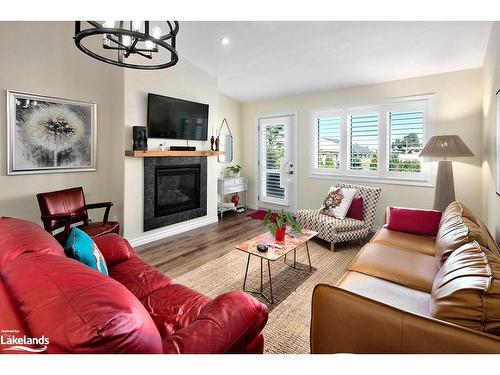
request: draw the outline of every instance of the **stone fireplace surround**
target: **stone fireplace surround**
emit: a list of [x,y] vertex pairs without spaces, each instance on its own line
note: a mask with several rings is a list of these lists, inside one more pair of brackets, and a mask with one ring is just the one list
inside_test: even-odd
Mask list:
[[[144,158],[144,219],[143,230],[146,231],[166,226],[200,217],[207,215],[207,157],[160,157]],[[155,217],[155,205],[156,171],[157,167],[169,167],[190,166],[193,165],[200,165],[200,203],[199,208],[196,208],[180,212],[169,214],[165,216]]]

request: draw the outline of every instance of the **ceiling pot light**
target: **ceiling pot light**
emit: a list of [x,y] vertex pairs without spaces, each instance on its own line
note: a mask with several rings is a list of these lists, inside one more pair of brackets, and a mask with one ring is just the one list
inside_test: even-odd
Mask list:
[[[167,21],[155,22],[160,26],[153,26],[150,31],[150,21],[75,21],[75,44],[81,51],[94,58],[107,63],[122,67],[147,70],[152,70],[168,68],[176,64],[179,58],[176,48],[176,37],[179,30],[179,25],[177,21]],[[83,42],[85,38],[96,36],[102,36],[102,43],[98,45]],[[153,54],[160,52],[163,49],[170,53],[157,54],[163,61],[153,63]],[[104,50],[116,51],[116,58],[111,57]],[[142,60],[136,58],[132,63],[128,58],[133,55],[143,58]]]
[[220,40],[223,45],[228,45],[230,41],[229,38],[224,36],[225,37],[221,37]]

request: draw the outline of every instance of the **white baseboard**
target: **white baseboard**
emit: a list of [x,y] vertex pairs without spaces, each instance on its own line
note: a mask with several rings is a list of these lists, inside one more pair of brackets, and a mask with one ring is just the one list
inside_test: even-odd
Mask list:
[[159,240],[175,235],[191,230],[195,229],[211,224],[219,222],[217,216],[212,217],[207,217],[201,218],[192,222],[179,225],[170,226],[161,231],[146,235],[130,240],[129,241],[132,247],[136,247],[142,245]]

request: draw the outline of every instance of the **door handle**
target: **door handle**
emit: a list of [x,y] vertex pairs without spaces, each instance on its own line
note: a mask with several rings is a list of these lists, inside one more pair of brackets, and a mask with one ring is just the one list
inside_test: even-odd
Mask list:
[[288,160],[284,159],[280,159],[280,188],[285,189],[288,187],[289,178],[286,177],[287,174],[289,174],[289,172],[286,172],[287,166],[288,165],[290,164]]

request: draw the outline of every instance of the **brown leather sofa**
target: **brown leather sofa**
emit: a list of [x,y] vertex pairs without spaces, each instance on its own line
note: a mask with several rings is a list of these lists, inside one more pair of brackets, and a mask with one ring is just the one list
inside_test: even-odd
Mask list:
[[500,353],[500,254],[497,245],[482,222],[459,202],[454,202],[444,212],[435,238],[388,230],[384,225],[363,248],[351,264],[348,271],[335,286],[318,284],[313,293],[311,327],[311,353]]

